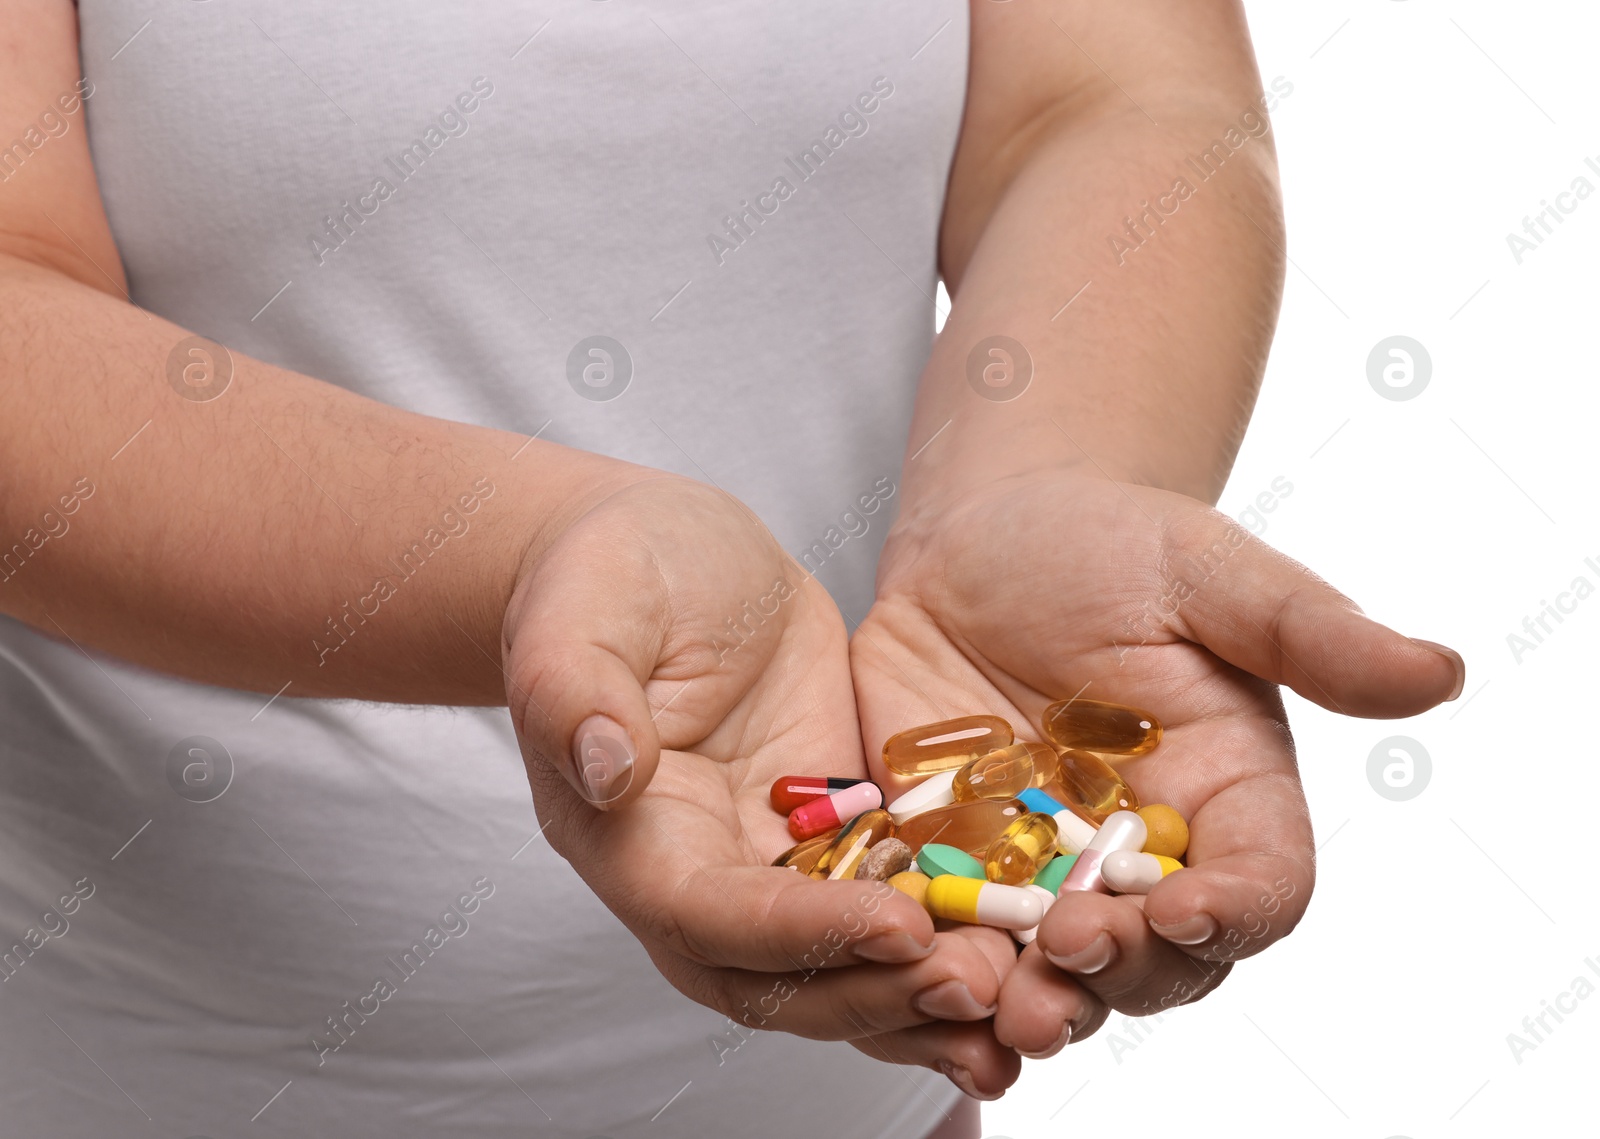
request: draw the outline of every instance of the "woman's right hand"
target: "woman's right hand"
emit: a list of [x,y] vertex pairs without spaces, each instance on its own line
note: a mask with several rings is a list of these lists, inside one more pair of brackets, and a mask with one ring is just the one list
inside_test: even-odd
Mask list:
[[743,1024],[821,1039],[849,1039],[868,1055],[947,1070],[1016,1064],[1015,1055],[994,1042],[989,1023],[1011,955],[995,960],[968,937],[935,931],[920,905],[880,882],[819,882],[769,863],[794,841],[768,799],[771,782],[786,773],[867,777],[842,621],[828,593],[787,555],[748,508],[717,489],[664,475],[625,485],[597,502],[525,562],[506,614],[503,643],[508,700],[545,836],[646,948],[659,970],[679,991]]

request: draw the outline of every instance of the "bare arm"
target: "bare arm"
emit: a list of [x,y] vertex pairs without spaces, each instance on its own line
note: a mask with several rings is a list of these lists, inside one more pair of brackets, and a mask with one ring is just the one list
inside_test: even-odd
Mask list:
[[1406,717],[1460,695],[1466,672],[1458,654],[1369,621],[1351,601],[1208,506],[1224,485],[1261,379],[1279,301],[1284,260],[1274,159],[1256,67],[1237,1],[973,0],[969,98],[947,198],[940,260],[954,303],[922,379],[903,481],[905,499],[879,564],[877,601],[852,640],[853,672],[868,753],[905,725],[979,711],[1005,716],[1029,739],[1050,700],[1078,696],[1150,708],[1168,729],[1156,752],[1118,767],[1142,801],[1171,804],[1190,822],[1188,862],[1141,901],[1076,891],[1059,898],[1005,980],[990,1042],[974,1043],[963,1061],[973,1087],[994,1094],[1015,1079],[1015,1060],[997,1047],[1045,1055],[1096,1030],[1111,1009],[1142,1016],[1200,998],[1232,965],[1294,929],[1312,892],[1315,847],[1278,685],[1347,715]]
[[[968,107],[950,184],[940,256],[954,305],[924,377],[909,448],[912,453],[952,419],[931,450],[907,468],[908,503],[982,479],[1063,466],[1212,499],[1220,492],[1254,401],[1277,312],[1284,263],[1275,155],[1243,14],[1235,0],[1205,0],[1177,5],[1138,0],[1111,6],[1066,0],[1002,4],[974,1]],[[1025,399],[977,401],[967,379],[969,357],[980,342],[999,334],[1022,343],[1035,371]],[[1231,131],[1234,144],[1205,164],[1190,165]]]
[[[500,625],[520,568],[597,498],[650,472],[544,442],[396,410],[321,381],[235,355],[233,380],[220,398],[184,399],[168,381],[169,356],[191,333],[131,306],[91,167],[80,107],[63,133],[38,149],[0,185],[0,513],[0,610],[42,630],[144,665],[218,685],[272,692],[293,681],[291,694],[439,703],[504,703]],[[9,4],[0,39],[0,135],[10,139],[79,83],[75,13],[69,1]]]

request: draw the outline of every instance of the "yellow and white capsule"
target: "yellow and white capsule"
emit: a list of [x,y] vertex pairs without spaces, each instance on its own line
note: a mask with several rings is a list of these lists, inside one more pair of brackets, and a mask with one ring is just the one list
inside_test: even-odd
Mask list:
[[1026,887],[1009,886],[953,875],[939,875],[930,881],[924,901],[927,910],[935,917],[1011,930],[1024,930],[1037,927],[1043,916],[1044,908],[1041,899]]
[[1122,850],[1107,854],[1101,864],[1101,878],[1111,890],[1121,894],[1147,894],[1167,874],[1182,868],[1182,864],[1175,859],[1165,856],[1136,851]]
[[[1035,894],[1040,899],[1043,910],[1046,914],[1056,899],[1056,895],[1044,887],[1030,883],[1022,888]],[[1025,946],[1034,942],[1038,934],[1038,925],[1027,929],[1013,931],[1013,937],[1020,944]]]

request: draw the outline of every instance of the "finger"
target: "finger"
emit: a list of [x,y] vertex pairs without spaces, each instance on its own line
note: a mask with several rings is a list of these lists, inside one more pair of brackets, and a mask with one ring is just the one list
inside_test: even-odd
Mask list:
[[1163,556],[1169,585],[1164,602],[1176,631],[1202,644],[1228,662],[1272,682],[1288,686],[1310,701],[1345,714],[1377,718],[1409,717],[1462,694],[1466,668],[1460,655],[1446,647],[1413,640],[1364,616],[1355,603],[1302,566],[1269,547],[1220,512],[1186,505],[1165,511]]
[[940,919],[934,923],[942,941],[948,938],[959,938],[972,945],[988,962],[1002,985],[1009,974],[1016,967],[1019,947],[1009,932],[995,928]]
[[1144,909],[1152,933],[1187,955],[1205,963],[1227,963],[1255,955],[1291,932],[1303,915],[1309,891],[1300,884],[1303,874],[1297,864],[1276,856],[1256,854],[1226,857],[1171,876],[1148,895]]
[[1021,1060],[1011,1048],[1001,1045],[995,1038],[990,1023],[981,1022],[972,1024],[939,1023],[872,1036],[851,1043],[864,1054],[892,1064],[921,1066],[940,1072],[967,1095],[980,1100],[996,1100],[1016,1081],[1021,1069]]
[[1002,987],[994,1025],[995,1039],[1026,1057],[1037,1059],[1049,1058],[1073,1041],[1081,1041],[1099,1028],[1109,1014],[1108,1008],[1093,992],[1048,961],[1035,943],[1024,949]]
[[1221,981],[1231,966],[1196,960],[1153,932],[1137,899],[1076,891],[1062,894],[1046,914],[1035,943],[1048,961],[1072,977],[1112,1009],[1133,1016],[1153,1015],[1197,999]]
[[509,706],[531,774],[540,766],[556,769],[585,801],[610,810],[635,799],[650,782],[659,760],[660,742],[643,685],[661,656],[668,620],[664,585],[642,547],[590,550],[575,538],[570,549],[557,549],[520,588],[508,612],[506,662]]
[[1188,867],[1164,878],[1143,901],[1145,916],[1158,935],[1192,957],[1226,961],[1253,955],[1287,934],[1303,916],[1314,885],[1315,841],[1293,756],[1273,720],[1245,714],[1206,720],[1180,726],[1153,752],[1121,767],[1136,789],[1160,788],[1160,797],[1189,819]]
[[654,958],[664,975],[690,997],[719,1011],[746,1027],[785,1032],[817,1040],[849,1040],[940,1021],[981,1022],[995,1014],[1001,983],[980,949],[964,939],[942,936],[931,956],[906,965],[854,964],[841,954],[847,967],[827,969],[817,962],[784,974],[704,967],[679,956],[676,960]]
[[[576,840],[580,848],[605,848],[608,857],[579,859],[579,870],[601,899],[642,940],[659,940],[690,959],[706,965],[778,972],[813,967],[831,968],[863,962],[904,964],[927,956],[935,947],[932,920],[914,900],[884,883],[852,880],[817,881],[788,869],[742,864],[725,831],[711,831],[712,821],[695,828],[663,823],[654,792],[648,801],[649,810],[621,816],[590,813],[577,825],[611,824],[600,837],[585,834]],[[572,836],[568,830],[552,841],[560,852]]]

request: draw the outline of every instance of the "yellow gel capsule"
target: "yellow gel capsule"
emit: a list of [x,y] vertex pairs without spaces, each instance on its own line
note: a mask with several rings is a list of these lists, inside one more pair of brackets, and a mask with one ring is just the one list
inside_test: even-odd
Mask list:
[[1137,813],[1145,822],[1147,829],[1147,837],[1143,848],[1144,852],[1173,859],[1181,858],[1187,850],[1189,839],[1188,825],[1179,812],[1166,804],[1150,804],[1138,808]]
[[852,879],[867,851],[877,842],[894,835],[894,824],[887,811],[880,808],[863,812],[847,822],[839,831],[830,845],[821,855],[810,872],[811,877],[821,879]]
[[1043,790],[1098,827],[1108,815],[1119,810],[1136,811],[1139,806],[1138,798],[1123,778],[1101,757],[1091,752],[1076,750],[1063,750],[1058,753],[1060,764],[1055,784]]
[[968,803],[958,803],[917,815],[900,825],[895,835],[915,852],[932,842],[955,847],[981,859],[997,836],[1027,811],[1026,807],[1018,801],[979,800]]
[[908,776],[925,775],[960,768],[975,758],[1013,743],[1014,734],[1010,724],[1002,718],[988,715],[978,715],[943,721],[911,729],[892,736],[885,742],[883,753],[884,764],[895,773]]
[[1030,786],[1034,773],[1034,763],[1026,744],[1013,744],[988,753],[968,763],[957,772],[952,783],[952,791],[956,802],[968,802],[980,799],[1010,800]]
[[1126,757],[1143,755],[1153,749],[1161,740],[1162,726],[1153,715],[1141,709],[1101,701],[1070,699],[1051,704],[1045,711],[1042,724],[1046,737],[1060,749],[1078,749]]
[[1010,886],[1026,886],[1057,852],[1058,828],[1053,817],[1040,813],[1027,813],[1009,826],[990,846],[984,858],[985,875],[989,881]]
[[928,876],[916,871],[905,871],[892,876],[887,880],[889,885],[910,897],[920,905],[926,906],[926,896],[930,880]]
[[778,856],[771,864],[775,867],[783,867],[795,869],[804,874],[810,874],[823,854],[829,849],[840,832],[836,829],[813,837],[798,844]]

